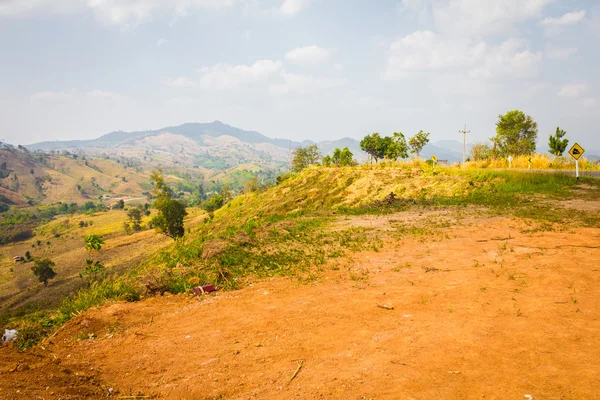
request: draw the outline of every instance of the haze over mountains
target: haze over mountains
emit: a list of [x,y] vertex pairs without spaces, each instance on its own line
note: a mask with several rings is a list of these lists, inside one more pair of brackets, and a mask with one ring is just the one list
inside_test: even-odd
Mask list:
[[[188,165],[193,164],[209,168],[216,165],[231,166],[246,162],[279,163],[288,163],[291,151],[299,146],[307,146],[316,142],[305,140],[301,142],[284,139],[270,138],[255,131],[249,131],[230,126],[219,121],[209,123],[187,123],[177,126],[172,126],[154,130],[129,132],[116,131],[91,140],[51,141],[37,143],[26,146],[29,150],[65,150],[93,155],[119,155],[138,158],[149,157],[153,155],[166,156],[170,154],[176,162]],[[435,154],[439,159],[446,159],[450,162],[456,162],[462,159],[462,144],[457,141],[446,140],[442,142],[427,144],[421,156],[428,157]],[[367,155],[360,150],[359,141],[348,137],[332,141],[323,141],[316,143],[324,155],[330,153],[336,148],[348,147],[359,161],[367,160]]]

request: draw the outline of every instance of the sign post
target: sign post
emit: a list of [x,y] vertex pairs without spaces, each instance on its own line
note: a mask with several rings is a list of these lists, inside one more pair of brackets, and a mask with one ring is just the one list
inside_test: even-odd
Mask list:
[[512,164],[513,158],[511,155],[509,155],[507,161],[508,159],[509,167],[510,168],[512,168]]
[[580,157],[584,154],[585,150],[577,143],[575,143],[569,151],[569,154],[575,159],[576,171],[576,179],[579,179],[579,170],[578,161]]
[[432,162],[432,170],[436,169],[435,168],[435,166],[437,162],[437,158],[434,154],[431,158]]
[[532,158],[529,158],[528,161],[528,169],[531,170]]

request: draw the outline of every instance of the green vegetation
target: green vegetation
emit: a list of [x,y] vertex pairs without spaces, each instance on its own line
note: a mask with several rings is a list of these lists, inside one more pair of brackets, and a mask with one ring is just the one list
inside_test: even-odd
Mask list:
[[348,166],[359,165],[353,158],[353,153],[346,147],[341,150],[338,148],[335,149],[332,156],[327,155],[323,159],[323,165],[328,167],[331,166]]
[[85,261],[86,265],[80,275],[81,278],[87,277],[88,285],[97,280],[104,277],[105,266],[98,260],[94,260],[94,253],[98,254],[104,244],[104,242],[100,236],[94,234],[84,237],[85,247],[88,252],[88,256]]
[[161,170],[152,172],[152,177],[155,187],[153,191],[154,202],[154,206],[158,211],[158,215],[152,219],[152,223],[156,230],[175,240],[184,235],[184,218],[187,214],[185,206],[182,202],[173,199],[173,194],[172,190],[165,182]]
[[496,125],[496,135],[493,139],[496,154],[501,157],[525,155],[534,153],[536,148],[537,132],[538,134],[537,123],[531,117],[518,110],[514,110],[499,116]]
[[45,258],[46,259],[36,260],[34,261],[34,265],[30,268],[39,281],[44,283],[44,286],[47,286],[48,280],[53,279],[56,275],[55,271],[51,268],[55,266],[55,263],[49,259]]
[[299,147],[293,150],[293,157],[291,165],[292,171],[297,172],[301,171],[307,167],[314,164],[319,164],[322,157],[317,146],[315,145],[311,145],[306,147]]
[[558,157],[562,156],[568,146],[569,140],[563,137],[566,135],[566,131],[560,129],[558,126],[554,135],[550,135],[549,140],[549,153],[554,155],[554,156]]
[[425,145],[429,142],[429,137],[430,133],[426,133],[421,130],[419,132],[409,139],[410,152],[416,154],[420,158],[420,153]]

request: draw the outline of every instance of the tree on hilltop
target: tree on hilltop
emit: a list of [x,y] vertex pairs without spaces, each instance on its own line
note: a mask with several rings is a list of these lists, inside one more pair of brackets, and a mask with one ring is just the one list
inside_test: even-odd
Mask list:
[[429,143],[429,137],[430,133],[427,133],[421,130],[419,132],[409,139],[410,153],[416,153],[417,157],[420,157],[420,153],[426,144]]
[[362,150],[374,159],[377,164],[379,159],[385,158],[386,144],[385,140],[381,137],[379,133],[376,132],[366,136],[361,140],[360,145],[361,150]]
[[405,136],[400,132],[394,132],[389,144],[386,149],[385,157],[396,161],[399,158],[408,158],[408,148]]
[[293,150],[293,157],[292,161],[291,166],[293,172],[299,172],[309,166],[314,164],[318,164],[322,157],[316,144],[305,147],[299,147]]

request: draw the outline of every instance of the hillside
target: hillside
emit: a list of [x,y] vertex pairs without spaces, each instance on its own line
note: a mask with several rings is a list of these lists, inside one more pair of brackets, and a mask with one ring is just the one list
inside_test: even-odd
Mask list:
[[[64,298],[56,308],[3,314],[4,326],[23,331],[18,345],[32,345],[44,335],[56,333],[40,346],[21,354],[6,347],[0,353],[11,364],[2,371],[1,393],[10,398],[36,397],[48,390],[58,397],[138,396],[164,398],[408,398],[423,395],[433,398],[465,398],[474,393],[491,398],[516,398],[528,393],[540,399],[567,392],[575,398],[589,398],[600,389],[594,375],[598,325],[598,274],[588,267],[599,263],[600,183],[594,179],[507,171],[486,171],[406,165],[390,167],[309,168],[271,188],[239,196],[208,217],[194,209],[183,240],[161,244],[151,231],[111,238],[101,258],[121,273]],[[47,292],[58,299],[76,268],[61,269],[63,282],[30,289],[39,303]],[[60,232],[65,241],[80,241],[80,232],[58,220],[38,231],[39,236]],[[65,255],[52,238],[52,257],[76,260],[84,255],[81,247]],[[217,293],[194,295],[196,286],[215,283]],[[578,376],[577,382],[553,372],[566,365]],[[128,254],[140,254],[148,240],[157,251],[132,260]],[[13,285],[8,263],[0,265],[5,285]],[[124,212],[112,211],[97,217],[117,221]],[[102,231],[99,219],[84,232]],[[27,282],[24,269],[16,282]],[[51,380],[40,371],[53,371]]]

